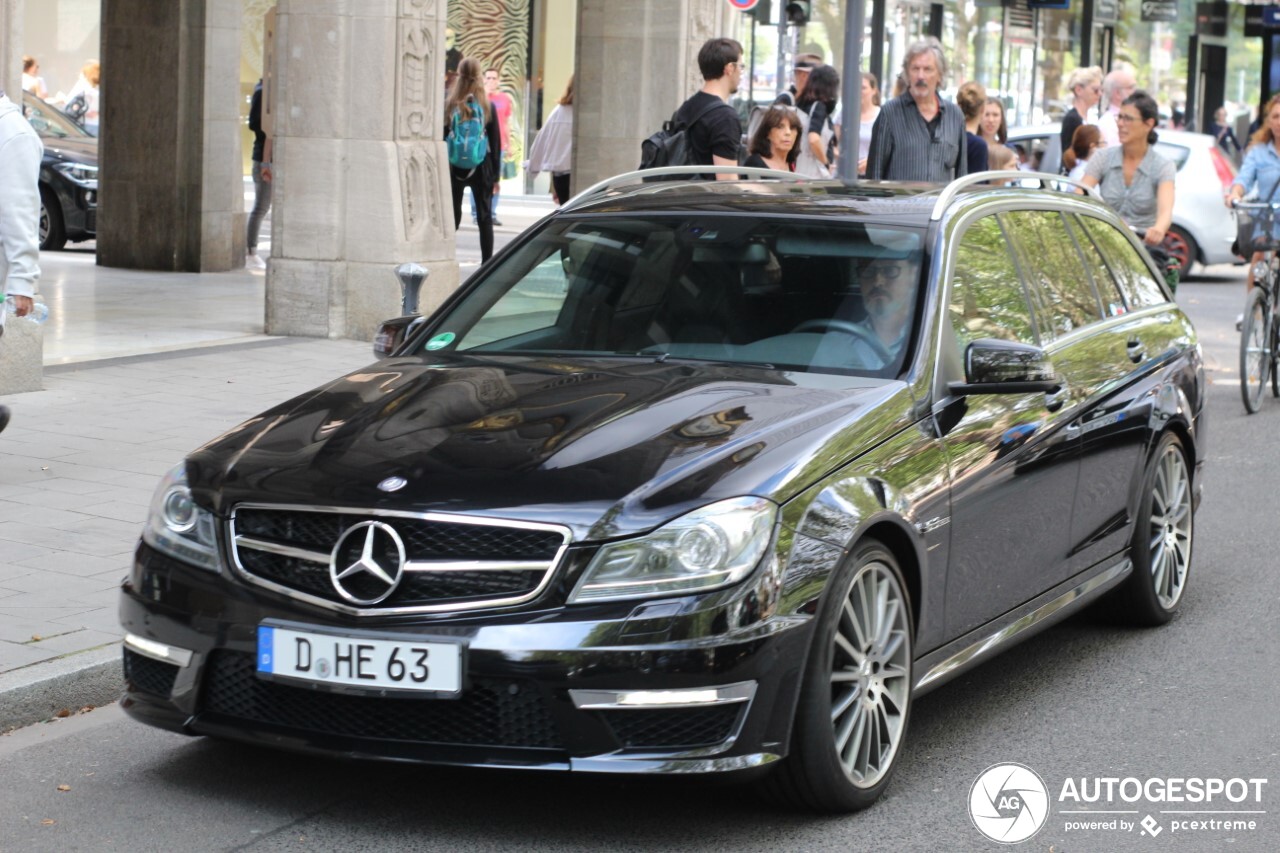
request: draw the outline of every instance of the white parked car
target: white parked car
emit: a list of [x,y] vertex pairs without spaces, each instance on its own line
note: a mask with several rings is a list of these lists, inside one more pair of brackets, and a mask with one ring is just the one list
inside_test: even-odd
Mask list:
[[[1171,254],[1182,261],[1182,271],[1185,275],[1191,263],[1197,261],[1203,264],[1239,263],[1243,260],[1232,252],[1231,246],[1236,236],[1234,220],[1222,204],[1222,196],[1236,176],[1236,167],[1216,146],[1211,135],[1158,128],[1157,150],[1174,162],[1177,168],[1173,222],[1166,244]],[[1060,123],[1009,129],[1008,144],[1024,146],[1039,171],[1057,173],[1061,162]]]

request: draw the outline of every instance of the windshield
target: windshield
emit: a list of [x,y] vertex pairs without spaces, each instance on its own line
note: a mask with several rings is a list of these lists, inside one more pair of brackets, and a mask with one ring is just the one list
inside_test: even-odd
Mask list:
[[434,325],[419,350],[439,354],[571,356],[688,360],[773,366],[778,368],[883,376],[896,376],[911,348],[921,259],[921,233],[915,230],[858,223],[815,224],[812,220],[718,216],[648,216],[644,218],[564,219],[550,224],[486,275],[485,279]]
[[77,125],[61,111],[36,97],[26,94],[23,100],[24,113],[33,128],[41,138],[93,138],[88,133]]

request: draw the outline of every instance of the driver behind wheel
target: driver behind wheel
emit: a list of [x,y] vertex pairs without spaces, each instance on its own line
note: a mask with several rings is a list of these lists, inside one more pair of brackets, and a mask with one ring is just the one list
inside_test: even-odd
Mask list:
[[896,362],[905,344],[914,307],[917,282],[914,263],[908,258],[892,251],[871,259],[860,271],[860,281],[866,316],[856,324],[868,332],[868,340],[858,339],[854,345],[858,357],[866,364],[878,364],[882,367]]

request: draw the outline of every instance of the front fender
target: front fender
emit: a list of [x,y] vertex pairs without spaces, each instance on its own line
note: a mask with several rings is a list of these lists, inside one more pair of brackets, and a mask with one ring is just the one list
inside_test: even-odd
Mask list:
[[933,434],[931,421],[918,422],[823,479],[784,506],[782,524],[795,532],[782,581],[780,611],[786,613],[815,613],[833,572],[861,538],[870,535],[882,539],[897,557],[913,600],[919,644],[924,649],[943,628],[941,604],[945,590],[945,569],[949,547],[949,492],[945,451]]

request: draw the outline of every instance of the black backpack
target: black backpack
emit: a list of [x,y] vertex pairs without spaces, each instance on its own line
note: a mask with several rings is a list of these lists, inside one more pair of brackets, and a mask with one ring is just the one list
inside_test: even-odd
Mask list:
[[[642,142],[640,170],[672,166],[699,165],[692,162],[692,152],[688,132],[696,123],[717,107],[733,108],[729,104],[719,101],[709,105],[697,113],[687,125],[675,121],[679,111],[673,115],[671,120],[664,122],[662,129],[656,132]],[[691,176],[671,176],[674,178]]]

